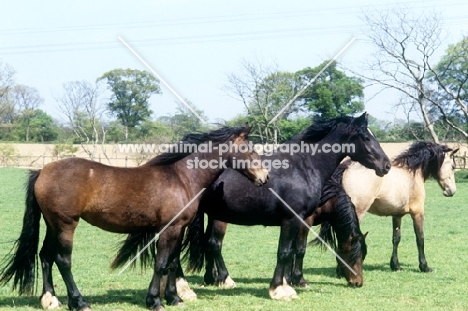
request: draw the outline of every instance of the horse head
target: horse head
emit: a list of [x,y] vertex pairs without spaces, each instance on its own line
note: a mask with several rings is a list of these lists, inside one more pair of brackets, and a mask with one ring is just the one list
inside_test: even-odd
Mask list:
[[340,257],[343,261],[337,259],[337,263],[338,263],[336,272],[338,277],[343,277],[347,280],[348,286],[353,287],[361,287],[363,284],[363,272],[362,265],[367,253],[367,247],[365,240],[367,233],[363,235],[359,235],[352,237],[350,236],[345,243],[338,243],[338,248],[337,252]]
[[454,173],[455,171],[455,153],[457,153],[459,149],[451,150],[444,152],[444,159],[439,169],[438,174],[438,180],[437,178],[438,183],[443,190],[443,194],[448,197],[453,196],[456,191],[456,186]]
[[385,154],[380,145],[371,132],[367,127],[368,123],[367,119],[368,117],[367,113],[364,113],[352,121],[352,131],[350,139],[352,149],[350,151],[349,155],[352,160],[359,162],[369,169],[373,169],[377,175],[381,177],[388,173],[391,167],[391,163],[387,155]]

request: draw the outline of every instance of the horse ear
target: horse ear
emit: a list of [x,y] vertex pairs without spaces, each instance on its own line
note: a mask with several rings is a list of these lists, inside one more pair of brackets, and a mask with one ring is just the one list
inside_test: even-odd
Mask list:
[[368,116],[367,112],[364,112],[362,115],[354,119],[353,123],[355,126],[362,127],[367,127],[368,123]]
[[363,236],[364,239],[366,239],[369,232],[366,232]]
[[248,124],[248,122],[246,122],[242,131],[239,136],[242,137],[247,138],[249,133],[250,133],[251,129],[251,128]]
[[453,155],[459,151],[459,148],[458,148],[454,150],[450,153],[451,158],[453,156],[455,156]]

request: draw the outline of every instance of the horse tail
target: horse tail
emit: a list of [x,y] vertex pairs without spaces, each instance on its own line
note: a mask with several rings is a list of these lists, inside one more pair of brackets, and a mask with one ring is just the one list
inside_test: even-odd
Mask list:
[[182,252],[186,251],[185,252],[182,259],[184,261],[188,261],[187,271],[192,272],[199,272],[202,270],[204,263],[206,244],[206,237],[204,233],[204,213],[199,209],[196,214],[194,219],[189,226],[182,245]]
[[40,170],[36,171],[29,171],[29,178],[26,185],[26,206],[23,220],[23,224],[20,236],[15,242],[13,249],[10,253],[14,250],[13,256],[9,259],[5,258],[3,261],[4,266],[0,272],[0,285],[6,285],[13,277],[13,291],[19,287],[19,294],[33,294],[36,283],[35,281],[38,273],[37,260],[37,254],[39,239],[39,235],[41,212],[34,190],[35,184],[40,174]]
[[[156,244],[153,240],[157,233],[148,231],[149,232],[142,232],[129,234],[122,244],[114,260],[110,266],[113,269],[115,269],[122,266],[131,259],[135,258],[138,255],[142,270],[153,263],[156,256]],[[135,267],[137,261],[133,261],[131,266]]]

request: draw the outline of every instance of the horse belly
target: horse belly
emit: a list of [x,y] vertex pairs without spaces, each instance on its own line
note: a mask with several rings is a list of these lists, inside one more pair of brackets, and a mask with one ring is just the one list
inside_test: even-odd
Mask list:
[[137,232],[154,226],[155,221],[149,217],[144,213],[125,213],[121,214],[117,213],[110,213],[103,210],[98,211],[83,213],[84,214],[80,217],[92,225],[100,228],[104,230],[116,233],[126,233]]
[[398,202],[398,200],[393,201],[391,200],[376,200],[371,206],[368,211],[369,213],[380,216],[394,216],[407,214],[409,211],[408,206],[407,204],[403,204],[403,202]]

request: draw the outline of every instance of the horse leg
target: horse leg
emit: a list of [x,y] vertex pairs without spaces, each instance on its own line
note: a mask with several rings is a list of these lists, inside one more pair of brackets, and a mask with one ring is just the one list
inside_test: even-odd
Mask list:
[[309,229],[313,223],[313,217],[310,217],[305,220],[309,227],[309,228],[303,225],[301,227],[297,238],[295,242],[295,251],[294,266],[292,274],[292,284],[296,286],[308,288],[308,284],[303,276],[303,260],[305,255],[307,244],[307,238],[309,233]]
[[424,251],[424,232],[423,228],[424,220],[424,215],[423,213],[419,213],[417,214],[413,214],[411,215],[413,220],[413,225],[416,237],[416,241],[418,250],[419,264],[420,271],[425,272],[431,272],[433,271],[427,264]]
[[[196,294],[189,286],[189,284],[185,278],[180,261],[180,256],[177,256],[175,260],[176,260],[176,269],[175,271],[177,295],[185,301],[192,301],[197,299],[197,295]],[[163,291],[162,288],[161,291]]]
[[73,220],[72,226],[65,229],[62,228],[57,237],[57,252],[55,261],[65,283],[67,288],[68,304],[68,308],[71,310],[90,310],[90,306],[83,298],[76,285],[71,271],[74,230],[78,222]]
[[222,245],[227,229],[227,223],[215,220],[213,227],[213,233],[208,243],[209,247],[213,252],[213,256],[216,266],[218,273],[216,280],[216,284],[220,287],[228,289],[236,288],[236,284],[230,277],[222,255]]
[[57,242],[54,234],[51,228],[48,226],[45,238],[39,255],[41,262],[43,278],[43,289],[41,297],[41,304],[44,309],[54,309],[59,308],[61,304],[55,294],[53,284],[52,271],[52,267],[55,259],[57,255],[57,247],[56,249]]
[[208,216],[208,221],[206,230],[205,235],[205,240],[207,244],[205,252],[205,268],[204,281],[205,285],[214,285],[216,281],[217,276],[217,272],[215,268],[214,248],[217,241],[214,235],[214,220]]
[[167,282],[165,288],[165,298],[169,305],[175,305],[182,303],[182,299],[177,296],[177,290],[175,281],[178,261],[177,258],[180,254],[183,229],[179,227],[169,227],[161,234],[157,243],[157,253],[152,281],[151,280],[146,298],[146,304],[149,309],[156,311],[160,311],[165,310],[160,298],[161,294],[161,282],[163,275],[167,274]]
[[277,254],[277,264],[275,269],[273,278],[270,284],[269,292],[271,299],[284,300],[289,300],[292,298],[297,298],[297,295],[294,289],[288,285],[285,276],[289,273],[285,269],[292,267],[293,253],[293,242],[297,237],[301,224],[295,219],[287,221],[281,226],[281,230]]
[[400,271],[402,270],[399,263],[397,250],[401,239],[401,226],[402,216],[393,216],[392,218],[393,232],[393,237],[392,241],[393,245],[393,250],[390,262],[390,266],[393,271]]

